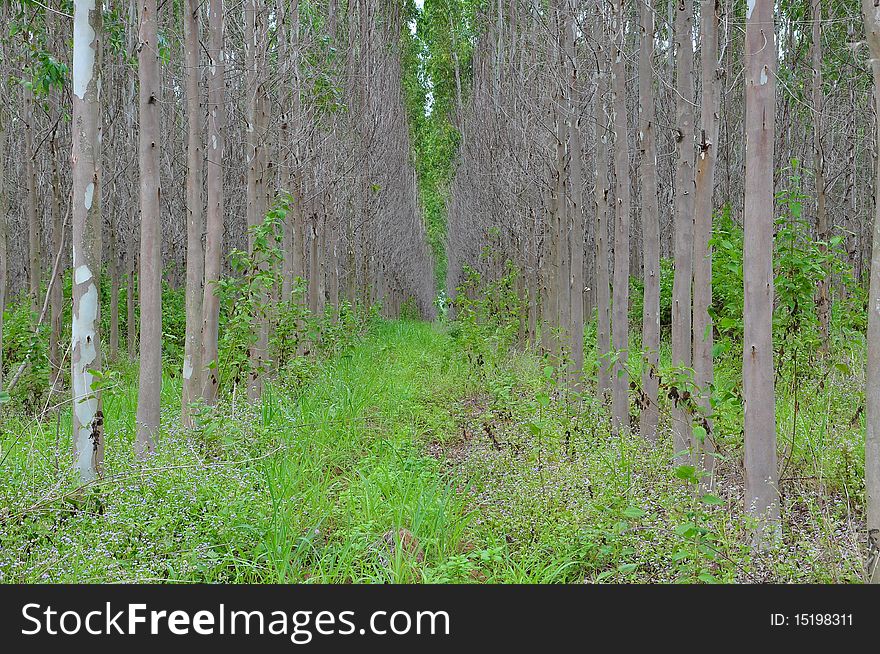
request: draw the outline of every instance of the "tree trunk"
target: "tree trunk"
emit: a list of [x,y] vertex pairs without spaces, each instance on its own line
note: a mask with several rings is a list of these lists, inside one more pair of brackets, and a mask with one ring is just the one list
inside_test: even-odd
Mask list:
[[225,105],[225,70],[223,0],[208,0],[208,28],[210,33],[208,55],[210,60],[208,90],[208,149],[206,171],[207,210],[206,215],[205,277],[203,292],[203,323],[201,364],[205,367],[203,395],[206,403],[213,406],[217,402],[219,387],[219,364],[218,349],[220,304],[215,290],[221,274],[224,227],[223,162],[224,151]]
[[137,282],[136,278],[137,266],[137,255],[134,248],[134,236],[132,233],[131,243],[129,243],[129,251],[126,256],[127,262],[126,328],[127,346],[127,351],[129,359],[133,362],[137,357],[137,324],[135,320],[135,299],[137,291]]
[[191,404],[200,396],[202,389],[202,365],[201,361],[203,281],[204,254],[202,246],[202,234],[204,227],[202,213],[202,148],[201,137],[202,107],[200,91],[199,52],[199,5],[197,0],[187,0],[183,9],[185,64],[185,83],[187,126],[187,168],[186,189],[187,223],[186,292],[186,326],[183,367],[182,420],[184,427],[192,427]]
[[608,57],[604,46],[606,42],[604,11],[604,2],[597,0],[595,20],[593,26],[593,39],[596,45],[597,71],[597,81],[595,97],[596,161],[595,199],[596,207],[596,296],[598,316],[597,321],[597,351],[599,362],[597,392],[600,403],[605,403],[611,390],[610,358],[611,354],[611,302],[609,270],[608,221],[609,210],[608,201],[610,190],[608,150],[608,131],[606,113],[606,105]]
[[571,68],[568,93],[569,135],[569,171],[571,190],[571,240],[570,283],[571,293],[570,328],[573,387],[579,392],[582,388],[582,381],[584,358],[584,294],[585,284],[584,275],[585,231],[583,205],[582,143],[580,128],[580,92],[579,69],[576,53],[576,27],[574,14],[576,7],[573,0],[566,9],[565,22],[567,53]]
[[[51,383],[53,390],[61,376],[62,354],[59,347],[63,325],[63,304],[62,271],[59,265],[55,280],[50,280],[50,350],[49,354]],[[52,199],[50,216],[51,230],[51,253],[57,253],[63,249],[63,226],[61,181],[58,166],[59,158],[57,128],[52,133],[50,148],[52,187]],[[53,117],[57,120],[57,111]]]
[[91,388],[94,380],[93,371],[101,370],[101,352],[99,332],[100,318],[101,222],[100,211],[101,189],[101,115],[99,103],[102,25],[100,0],[75,0],[74,7],[72,126],[72,250],[73,282],[72,299],[71,374],[73,394],[73,437],[77,468],[82,482],[88,482],[102,474],[104,443],[100,392]]
[[655,114],[653,79],[654,25],[654,9],[652,0],[646,0],[640,6],[641,30],[639,68],[639,132],[641,187],[641,215],[643,242],[643,278],[644,284],[642,328],[642,390],[640,418],[640,431],[643,437],[655,440],[659,419],[658,395],[659,381],[660,307],[660,245],[656,140],[654,128]]
[[773,282],[773,244],[774,208],[773,168],[775,127],[776,47],[774,23],[774,6],[772,0],[756,0],[747,13],[745,45],[745,77],[746,131],[743,271],[744,275],[744,348],[743,361],[745,510],[760,522],[755,542],[761,546],[777,531],[780,516],[775,425],[774,370],[772,334]]
[[34,144],[35,120],[34,110],[35,106],[34,94],[32,89],[25,87],[24,94],[24,130],[25,152],[25,184],[27,196],[25,207],[28,229],[28,284],[31,309],[33,314],[39,314],[39,309],[42,271],[41,266],[41,233],[37,202],[35,163],[36,153]]
[[[246,91],[248,99],[247,120],[247,155],[248,165],[247,188],[247,222],[249,230],[249,252],[254,256],[254,238],[250,230],[262,224],[267,209],[265,179],[265,142],[268,125],[268,105],[261,77],[260,63],[262,59],[262,52],[258,57],[258,50],[267,46],[265,36],[266,22],[263,8],[258,9],[257,0],[247,0],[245,6],[245,39]],[[254,401],[261,395],[268,336],[268,323],[263,315],[254,316],[255,341],[250,350],[250,370],[247,386],[249,400]],[[266,302],[267,296],[261,296],[260,303]]]
[[159,76],[157,0],[140,0],[138,59],[139,99],[139,158],[141,234],[139,288],[140,296],[140,365],[135,452],[142,458],[155,449],[154,440],[159,427],[162,371],[162,245],[160,201],[159,150],[160,145],[159,98]]
[[[6,304],[8,277],[8,247],[7,243],[9,206],[5,178],[6,150],[8,144],[5,117],[5,108],[0,108],[0,391],[4,389],[3,380],[3,361],[4,349],[3,342],[4,312]],[[0,46],[0,55],[4,54],[1,46]]]
[[698,405],[705,416],[705,437],[700,443],[696,438],[693,444],[698,454],[700,467],[707,473],[703,484],[706,489],[711,487],[715,459],[709,414],[711,410],[710,398],[713,379],[713,326],[709,311],[712,303],[712,253],[710,245],[714,207],[713,196],[716,164],[722,71],[718,63],[718,13],[721,3],[717,0],[701,0],[700,28],[701,36],[701,76],[702,80],[701,123],[698,146],[699,152],[696,173],[694,209],[693,362]]
[[[692,304],[694,192],[694,127],[693,42],[692,38],[693,0],[683,0],[676,5],[675,20],[676,82],[676,137],[678,144],[678,161],[675,174],[674,221],[674,275],[672,305],[672,364],[684,370],[692,367]],[[679,400],[674,401],[672,410],[674,434],[673,444],[676,464],[680,465],[689,461],[692,442],[691,412],[683,398],[686,388],[678,388]]]
[[[874,195],[874,219],[868,306],[868,331],[867,338],[868,348],[866,378],[866,419],[867,427],[865,445],[865,478],[867,502],[867,529],[869,550],[867,576],[872,583],[880,583],[880,167],[876,171]],[[880,139],[880,8],[871,0],[863,0],[863,9],[867,38],[870,49],[874,87],[875,119],[875,138]]]
[[[822,69],[822,53],[821,30],[822,13],[821,0],[811,0],[812,34],[811,55],[813,72],[812,91],[813,167],[817,199],[817,236],[820,243],[819,247],[822,252],[826,252],[830,234],[826,198],[825,165],[823,143],[822,113],[824,109],[824,99]],[[818,317],[822,342],[822,351],[827,352],[829,347],[831,302],[830,293],[830,273],[826,265],[825,275],[818,285],[816,300]]]
[[616,188],[616,214],[614,238],[613,304],[612,315],[612,346],[615,353],[615,360],[612,377],[613,415],[614,427],[618,433],[629,428],[629,416],[628,331],[629,280],[631,201],[631,183],[629,171],[628,134],[628,118],[626,102],[626,76],[624,51],[626,46],[625,13],[624,0],[618,0],[615,4],[615,48],[612,69],[612,84],[614,127],[614,157]]

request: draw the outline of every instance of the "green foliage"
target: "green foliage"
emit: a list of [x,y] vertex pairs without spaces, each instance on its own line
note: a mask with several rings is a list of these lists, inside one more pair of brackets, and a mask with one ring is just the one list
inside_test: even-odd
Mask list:
[[525,310],[516,292],[515,283],[519,272],[511,261],[507,259],[502,276],[495,280],[483,280],[478,272],[466,265],[464,269],[465,282],[459,286],[453,305],[456,312],[456,334],[478,371],[482,366],[495,363],[508,352],[514,343]]
[[[279,306],[270,293],[278,282],[278,270],[282,257],[280,248],[281,228],[289,206],[290,197],[286,195],[278,199],[261,224],[249,227],[248,234],[251,243],[249,252],[235,249],[230,252],[229,259],[232,274],[219,279],[215,293],[220,300],[222,320],[219,347],[219,364],[221,385],[232,386],[239,385],[251,374],[262,375],[266,370],[254,370],[250,355],[251,349],[257,344],[258,334],[255,326],[264,320],[274,324]],[[271,362],[264,359],[263,367]]]
[[[401,41],[404,95],[413,146],[421,202],[425,218],[429,242],[436,261],[435,275],[438,285],[442,286],[446,277],[445,235],[446,231],[446,203],[460,136],[453,122],[459,83],[464,95],[467,91],[472,43],[475,32],[476,4],[457,0],[427,0],[420,12],[411,1],[406,6],[408,22],[402,28]],[[459,66],[459,79],[456,83],[455,61]],[[410,32],[410,23],[415,26],[415,36]]]
[[[668,332],[671,328],[672,298],[673,275],[674,271],[673,260],[669,258],[660,258],[660,325],[663,332]],[[630,323],[637,333],[641,332],[644,301],[644,283],[641,277],[630,277],[630,295],[631,299],[629,317]]]

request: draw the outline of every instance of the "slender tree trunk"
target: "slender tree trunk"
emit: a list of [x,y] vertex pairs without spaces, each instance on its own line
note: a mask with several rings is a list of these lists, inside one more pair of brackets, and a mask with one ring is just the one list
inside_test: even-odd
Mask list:
[[202,148],[201,135],[202,107],[200,89],[199,48],[199,4],[197,0],[186,0],[183,15],[184,30],[186,111],[187,115],[187,167],[186,190],[187,217],[186,302],[186,326],[183,367],[182,412],[182,422],[185,427],[192,427],[191,405],[201,394],[203,385],[201,356],[202,338],[202,319],[204,252],[202,246],[202,235],[204,228],[202,213]]
[[576,4],[573,0],[568,3],[565,15],[567,54],[571,67],[568,93],[569,101],[568,109],[569,119],[569,170],[571,190],[571,256],[570,267],[571,309],[570,314],[573,387],[579,392],[582,388],[582,379],[584,360],[584,282],[585,229],[583,203],[582,140],[579,121],[581,104],[578,60],[576,54],[576,26],[574,18]]
[[[692,365],[692,307],[694,191],[694,127],[693,42],[692,38],[693,0],[683,0],[676,5],[675,22],[676,84],[676,139],[678,143],[678,160],[675,177],[674,220],[674,257],[675,263],[672,304],[672,361],[674,366],[688,370]],[[689,461],[692,444],[691,413],[683,398],[688,389],[678,388],[679,400],[673,402],[674,451],[676,464],[680,465]]]
[[719,0],[701,0],[700,11],[702,96],[701,103],[701,126],[698,144],[699,157],[696,171],[694,213],[693,358],[693,364],[698,404],[705,417],[704,427],[706,435],[702,442],[694,441],[694,447],[699,453],[699,466],[707,473],[702,486],[711,488],[715,462],[711,423],[709,417],[711,410],[710,398],[713,379],[713,326],[709,311],[712,303],[712,253],[710,245],[714,208],[713,195],[715,179],[722,70],[718,63],[718,25],[720,4]]
[[[868,309],[868,356],[866,374],[866,419],[867,427],[865,445],[865,478],[867,502],[867,530],[869,551],[867,577],[874,584],[880,583],[880,166],[876,171],[874,195],[874,219]],[[873,79],[875,111],[875,138],[880,139],[880,8],[871,0],[864,0],[862,5],[868,43],[870,48]]]
[[[4,389],[3,380],[3,367],[4,345],[3,341],[4,329],[4,313],[6,302],[8,279],[8,247],[7,243],[9,207],[5,174],[7,139],[5,108],[0,107],[0,391]],[[0,56],[4,55],[2,45],[0,45]]]
[[88,482],[102,474],[104,446],[103,421],[100,393],[92,388],[94,377],[93,372],[101,370],[101,352],[99,332],[100,318],[101,222],[100,210],[101,190],[101,115],[99,101],[101,58],[101,0],[74,0],[72,128],[72,173],[73,187],[72,210],[72,264],[73,268],[71,366],[73,397],[73,437],[77,468],[82,482]]
[[118,197],[110,209],[109,223],[108,264],[111,285],[110,298],[110,321],[109,360],[112,364],[117,360],[119,348],[119,295],[121,282],[118,258],[118,240],[117,233],[118,225],[116,214],[118,207]]
[[755,543],[762,545],[777,528],[780,516],[775,428],[775,409],[772,328],[773,286],[773,235],[774,213],[773,163],[775,130],[776,50],[773,1],[756,0],[747,13],[745,45],[745,78],[746,130],[744,228],[744,348],[743,363],[745,498],[745,510],[760,521]]
[[141,235],[139,284],[140,300],[140,365],[135,452],[143,458],[155,449],[155,437],[159,427],[162,371],[162,244],[160,204],[159,149],[160,145],[158,28],[157,0],[140,0],[138,58],[139,98],[139,159]]
[[203,330],[202,337],[203,349],[201,362],[205,369],[203,395],[206,403],[213,406],[217,402],[219,387],[219,365],[218,348],[220,307],[216,289],[221,273],[224,228],[223,161],[224,152],[225,106],[225,68],[223,0],[208,0],[208,27],[210,35],[208,53],[210,62],[208,88],[208,142],[206,172],[207,211],[206,218],[205,277],[203,292]]
[[613,416],[615,429],[619,432],[629,428],[629,377],[627,365],[629,332],[628,327],[630,238],[631,184],[629,172],[628,133],[628,115],[626,103],[626,88],[625,51],[626,41],[624,0],[618,0],[615,4],[615,48],[612,69],[612,86],[615,142],[614,147],[614,156],[616,187],[616,214],[614,240],[613,304],[612,313],[612,346],[616,356],[612,376]]
[[134,246],[134,239],[132,235],[129,251],[126,256],[127,270],[126,311],[126,323],[127,353],[130,360],[133,361],[137,358],[137,323],[135,320],[136,309],[135,308],[135,299],[137,291],[137,283],[136,279],[137,267],[137,256]]
[[42,272],[41,265],[41,233],[37,202],[36,178],[35,165],[36,152],[34,143],[35,121],[35,102],[33,90],[25,86],[24,96],[25,181],[27,200],[25,206],[28,229],[28,276],[30,301],[32,313],[39,314],[39,308]]
[[[62,274],[60,266],[54,280],[50,280],[50,350],[49,355],[51,372],[50,376],[52,387],[55,387],[61,375],[62,355],[59,345],[62,341],[61,336],[63,325],[63,303]],[[57,128],[53,130],[50,145],[50,155],[52,171],[52,199],[50,216],[51,230],[51,251],[56,254],[63,248],[63,219],[61,206],[62,200],[61,181],[58,166],[59,157],[57,132]],[[56,114],[53,118],[58,119]]]
[[655,439],[659,420],[658,393],[659,381],[660,308],[660,245],[656,138],[654,129],[655,113],[653,78],[654,24],[654,9],[652,0],[644,0],[640,5],[641,30],[639,68],[639,129],[641,196],[641,214],[643,245],[643,274],[644,286],[642,328],[642,392],[640,418],[640,432],[645,438]]
[[611,390],[611,301],[609,269],[608,220],[609,212],[608,199],[610,191],[608,149],[608,131],[606,115],[606,106],[608,57],[605,48],[606,40],[604,10],[604,2],[597,0],[595,21],[593,27],[593,39],[596,46],[597,68],[597,83],[595,96],[596,158],[595,200],[596,206],[596,253],[597,345],[599,364],[597,392],[601,403],[605,403]]
[[[824,253],[827,249],[827,244],[830,239],[830,235],[826,197],[825,166],[824,152],[822,140],[823,134],[822,116],[824,109],[824,93],[823,89],[821,28],[822,14],[821,0],[811,0],[812,36],[811,53],[813,74],[812,87],[813,168],[817,198],[817,234],[820,250]],[[823,352],[827,352],[829,347],[831,302],[830,293],[830,271],[826,268],[825,274],[818,286],[816,300]]]
[[[262,55],[258,55],[258,48],[266,48],[264,10],[257,6],[257,0],[245,0],[245,39],[246,91],[248,99],[247,120],[247,153],[248,165],[247,188],[247,223],[250,230],[261,224],[266,215],[265,162],[265,142],[268,125],[267,103],[259,65]],[[264,316],[255,316],[256,339],[250,350],[250,372],[247,386],[249,399],[253,401],[261,396],[268,337],[268,324]],[[249,231],[249,252],[254,253],[254,235]]]
[[291,200],[284,226],[282,289],[282,299],[290,302],[296,279],[303,276],[302,241],[303,233],[302,224],[301,195],[299,191],[299,153],[298,140],[301,135],[302,118],[301,105],[301,93],[299,75],[300,48],[299,33],[300,27],[298,2],[292,2],[289,9],[288,39],[287,44],[288,64],[292,69],[290,77],[290,86],[287,101],[287,115],[285,135],[286,142],[285,155],[287,159],[286,170],[287,174],[286,187],[291,196]]

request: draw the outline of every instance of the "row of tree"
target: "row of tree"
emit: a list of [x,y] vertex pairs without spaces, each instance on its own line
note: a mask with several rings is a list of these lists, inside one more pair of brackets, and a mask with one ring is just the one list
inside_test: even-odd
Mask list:
[[[448,287],[452,293],[472,271],[496,279],[509,259],[520,273],[516,286],[526,310],[523,332],[568,367],[572,388],[583,389],[584,351],[581,335],[592,311],[597,316],[598,396],[610,400],[615,430],[629,429],[632,402],[639,408],[638,428],[650,440],[658,431],[661,260],[672,259],[671,323],[672,363],[682,374],[671,408],[677,463],[693,463],[711,475],[714,461],[710,397],[713,379],[712,229],[720,210],[743,227],[743,399],[745,407],[746,507],[774,530],[779,516],[775,433],[773,324],[774,298],[773,246],[779,195],[802,170],[812,237],[823,254],[839,241],[839,256],[861,282],[866,276],[876,212],[872,177],[877,161],[867,52],[860,42],[862,16],[857,2],[825,3],[820,0],[725,2],[717,0],[662,2],[658,0],[576,2],[569,0],[490,2],[475,10],[455,0],[431,0],[474,37],[465,47],[472,75],[464,93],[451,82],[448,116],[460,133],[459,158],[448,192]],[[837,279],[824,257],[814,303],[822,349],[828,349],[831,303]],[[876,551],[880,496],[876,427],[868,426],[867,473],[872,548]],[[869,363],[869,426],[880,422],[876,380],[878,363]],[[629,379],[629,349],[634,337],[641,339],[641,379]],[[634,299],[642,300],[642,333],[631,335],[629,311]],[[870,36],[877,9],[868,2],[863,9]],[[642,280],[642,298],[630,296],[631,276]],[[878,306],[872,299],[869,318],[876,323]],[[459,79],[451,66],[445,79]]]
[[[70,365],[74,442],[82,480],[101,474],[104,443],[100,393],[96,391],[104,359],[120,355],[120,301],[124,291],[128,355],[140,359],[136,449],[144,455],[156,447],[163,368],[162,285],[186,288],[186,330],[182,368],[184,425],[192,424],[192,402],[217,403],[219,384],[220,284],[231,272],[228,255],[240,250],[253,258],[257,275],[276,265],[264,297],[332,316],[340,306],[380,306],[392,316],[408,301],[425,316],[432,315],[434,295],[433,262],[422,219],[403,94],[400,36],[409,31],[406,9],[400,2],[255,2],[226,7],[222,1],[172,3],[77,0],[52,7],[26,0],[1,3],[2,22],[12,27],[0,40],[3,89],[0,98],[0,308],[22,293],[31,295],[33,328],[50,321],[53,390],[66,386],[65,365]],[[247,384],[250,398],[259,397],[264,374],[284,362],[270,361],[266,348],[272,326],[264,311],[255,310]],[[101,333],[101,283],[106,275],[110,286],[110,336]],[[7,361],[7,391],[12,393],[31,352],[21,361]],[[279,246],[280,262],[257,254],[266,238]],[[72,327],[68,341],[61,321],[67,301],[72,301]],[[281,217],[280,225],[261,230],[269,214]],[[63,297],[65,273],[70,275],[71,298]]]

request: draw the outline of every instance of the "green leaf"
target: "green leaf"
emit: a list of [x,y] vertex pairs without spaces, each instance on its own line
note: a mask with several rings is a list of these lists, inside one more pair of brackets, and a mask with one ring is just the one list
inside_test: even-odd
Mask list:
[[697,529],[693,522],[689,522],[681,525],[676,526],[674,532],[681,537],[685,538],[689,538],[697,533]]
[[633,563],[626,563],[628,564],[623,564],[618,567],[618,572],[625,574],[629,574],[635,571],[638,567],[638,565]]
[[622,513],[625,517],[635,519],[640,518],[645,515],[645,511],[638,507],[630,506],[625,509]]
[[544,377],[547,379],[551,379],[553,376],[555,372],[555,368],[551,366],[545,366],[544,369]]
[[674,477],[685,480],[692,481],[696,479],[695,470],[695,466],[682,465],[675,468],[674,473]]
[[550,403],[550,399],[548,395],[544,393],[540,393],[535,396],[537,401],[541,406],[546,408]]
[[2,404],[10,401],[11,398],[8,392],[4,391],[0,391],[0,404]]
[[701,501],[706,504],[713,505],[722,505],[725,503],[722,499],[715,495],[710,494],[706,494],[701,497]]

